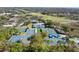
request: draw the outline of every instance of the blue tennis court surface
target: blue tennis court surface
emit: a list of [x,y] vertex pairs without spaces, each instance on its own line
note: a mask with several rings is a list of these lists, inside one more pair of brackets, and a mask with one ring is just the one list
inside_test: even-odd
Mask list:
[[[31,29],[28,29],[26,30],[26,28],[21,28],[21,29],[19,29],[21,32],[24,32],[24,35],[12,35],[11,38],[9,40],[10,42],[16,42],[22,39],[27,40],[28,38],[35,34],[35,31],[37,28],[31,28]],[[58,38],[59,37],[59,34],[58,34],[54,31],[54,29],[50,29],[50,28],[39,28],[42,29],[42,32],[46,32],[49,35],[45,38],[45,40],[52,40],[53,42],[48,43],[51,45],[56,45],[56,44],[58,40],[62,40]],[[24,43],[26,42],[27,43],[26,41]],[[25,30],[26,30],[26,31]],[[29,44],[29,43],[28,43]]]

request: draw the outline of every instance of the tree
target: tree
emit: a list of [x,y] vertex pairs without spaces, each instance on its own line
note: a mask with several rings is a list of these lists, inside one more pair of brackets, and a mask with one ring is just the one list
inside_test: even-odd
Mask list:
[[64,25],[62,27],[65,32],[69,32],[69,28],[70,29],[68,26]]
[[24,45],[23,47],[21,43],[17,43],[15,44],[14,44],[10,46],[9,47],[9,51],[12,52],[22,52],[24,48]]
[[8,50],[9,47],[8,47],[7,43],[9,39],[11,36],[11,35],[19,33],[19,31],[17,29],[13,28],[3,28],[5,29],[1,29],[0,32],[0,49],[3,50]]
[[32,39],[30,44],[29,47],[36,49],[33,51],[39,51],[39,52],[43,51],[47,51],[48,49],[48,47],[45,43],[45,39],[44,41],[45,34],[43,37],[42,34],[36,33],[38,34],[34,35],[33,39]]
[[45,25],[46,27],[51,28],[53,24],[54,23],[50,20],[45,20]]

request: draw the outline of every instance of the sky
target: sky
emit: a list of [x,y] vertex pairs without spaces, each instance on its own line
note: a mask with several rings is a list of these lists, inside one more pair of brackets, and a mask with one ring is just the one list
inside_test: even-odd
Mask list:
[[0,7],[79,7],[79,0],[0,0]]

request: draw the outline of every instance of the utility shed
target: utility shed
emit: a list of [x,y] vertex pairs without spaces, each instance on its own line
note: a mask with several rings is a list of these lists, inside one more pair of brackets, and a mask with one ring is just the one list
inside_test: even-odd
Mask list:
[[31,21],[33,24],[38,22],[36,21],[38,20],[33,20],[35,19],[31,20]]
[[34,29],[35,28],[45,28],[45,27],[44,23],[36,23],[32,25]]

